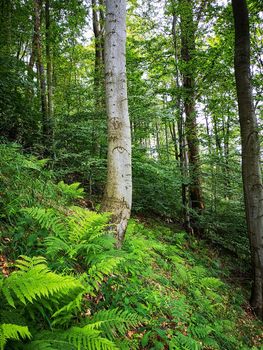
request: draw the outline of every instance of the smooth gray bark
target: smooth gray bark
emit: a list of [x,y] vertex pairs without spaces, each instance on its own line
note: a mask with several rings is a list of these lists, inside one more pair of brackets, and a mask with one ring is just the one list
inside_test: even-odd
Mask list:
[[113,213],[112,220],[116,224],[117,244],[118,248],[122,244],[131,210],[132,198],[132,181],[131,158],[131,134],[128,110],[126,70],[126,0],[106,0],[105,40],[104,54],[105,62],[106,105],[108,121],[108,165],[107,182],[105,190],[103,205],[103,210]]

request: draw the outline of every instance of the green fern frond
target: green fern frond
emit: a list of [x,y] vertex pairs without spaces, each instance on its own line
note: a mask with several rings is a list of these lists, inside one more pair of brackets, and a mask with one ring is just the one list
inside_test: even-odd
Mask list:
[[98,290],[99,288],[100,283],[103,281],[104,277],[109,275],[113,272],[117,265],[121,262],[122,258],[118,257],[113,257],[115,258],[107,258],[104,260],[96,264],[93,264],[88,270],[88,274],[87,272],[86,278],[89,284],[91,284],[95,290]]
[[101,322],[100,327],[106,337],[112,340],[117,334],[124,335],[131,328],[138,326],[142,321],[141,317],[134,313],[132,313],[126,310],[121,310],[116,308],[109,310],[102,310],[94,314],[90,322],[94,323]]
[[101,331],[94,329],[89,325],[82,327],[73,327],[65,331],[43,331],[38,334],[36,339],[29,344],[23,347],[23,349],[28,350],[90,350],[118,350],[118,347],[110,340],[101,336]]
[[77,350],[85,350],[83,349],[92,350],[117,350],[118,348],[113,342],[108,339],[104,338],[100,336],[101,332],[102,331],[95,330],[90,328],[90,324],[86,326],[81,328],[79,327],[73,327],[69,330],[65,332],[64,331],[64,335],[68,340],[69,342],[75,346]]
[[220,279],[213,277],[205,277],[200,280],[200,285],[205,288],[210,288],[214,290],[216,290],[223,286],[224,284]]
[[31,334],[29,331],[27,326],[22,326],[14,324],[1,324],[0,327],[0,350],[3,350],[7,341],[7,340],[11,339],[14,340],[18,340],[22,339],[31,338]]
[[76,348],[73,349],[72,344],[71,345],[68,341],[62,340],[48,340],[45,339],[41,340],[35,340],[31,342],[28,344],[23,344],[22,347],[23,350],[62,350],[60,349],[67,350],[76,350]]
[[54,236],[50,236],[45,239],[45,241],[47,249],[47,255],[52,256],[59,256],[59,254],[63,252],[67,253],[72,249],[72,245],[68,244],[64,239]]
[[176,341],[179,346],[181,347],[178,347],[182,350],[200,350],[201,348],[201,347],[200,343],[192,338],[192,337],[184,335],[183,334],[178,332],[176,336]]
[[14,265],[16,267],[20,270],[25,271],[25,272],[29,270],[33,267],[39,265],[43,267],[43,269],[46,269],[46,260],[44,257],[40,256],[32,257],[28,257],[24,255],[20,255],[19,259],[17,259]]
[[28,302],[32,303],[33,301],[43,297],[50,297],[56,294],[67,294],[71,290],[84,290],[80,282],[71,276],[62,276],[49,271],[45,264],[39,262],[44,260],[33,258],[27,258],[23,264],[21,259],[19,259],[18,266],[22,266],[22,270],[13,272],[8,278],[4,280],[2,287],[2,292],[6,299],[9,305],[15,307],[18,301],[24,304]]
[[191,325],[189,328],[189,329],[194,336],[199,339],[204,339],[214,330],[208,325]]
[[76,183],[68,184],[64,183],[64,181],[60,181],[57,185],[58,189],[66,196],[71,199],[79,199],[83,198],[84,194],[84,189],[81,187],[80,186],[81,184],[77,182]]
[[66,227],[64,222],[55,209],[51,208],[45,209],[47,208],[34,207],[30,207],[32,208],[27,208],[23,209],[23,212],[27,213],[31,218],[37,221],[41,228],[43,228],[51,231],[60,237],[65,237],[67,234],[67,227]]
[[73,316],[76,312],[81,310],[83,296],[83,292],[81,292],[71,301],[55,312],[52,316],[53,320],[52,322],[52,326],[59,325],[60,327],[70,322]]
[[87,210],[87,209],[75,206],[71,206],[72,215],[67,218],[67,222],[69,227],[70,235],[70,240],[75,242],[79,242],[81,240],[85,239],[89,241],[92,241],[98,237],[105,235],[109,220],[109,216],[107,213],[101,214],[95,213],[97,212]]

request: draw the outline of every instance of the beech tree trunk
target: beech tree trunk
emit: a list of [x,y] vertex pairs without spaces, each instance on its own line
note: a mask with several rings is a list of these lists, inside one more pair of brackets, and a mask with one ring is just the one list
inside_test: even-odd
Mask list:
[[106,0],[105,44],[104,52],[105,54],[105,72],[106,94],[106,106],[108,121],[108,166],[107,181],[103,203],[103,210],[112,213],[112,219],[116,226],[117,242],[117,247],[121,246],[125,233],[131,210],[132,198],[131,142],[131,134],[128,110],[126,70],[126,0]]
[[199,154],[199,143],[198,139],[196,118],[195,101],[195,80],[194,63],[193,61],[195,49],[195,33],[196,29],[193,17],[193,4],[192,0],[180,0],[181,14],[181,57],[185,65],[182,71],[183,79],[184,97],[185,125],[186,138],[188,146],[189,166],[191,181],[189,187],[190,201],[192,210],[195,215],[191,215],[191,223],[195,234],[202,235],[202,231],[197,223],[197,216],[201,214],[204,206],[201,189],[200,159]]
[[232,0],[232,4],[235,27],[235,75],[241,133],[242,153],[242,171],[246,216],[248,232],[250,241],[253,275],[253,282],[251,298],[251,304],[255,312],[259,318],[263,319],[263,196],[262,177],[260,163],[260,147],[257,123],[253,102],[250,66],[250,42],[249,25],[247,5],[245,0]]

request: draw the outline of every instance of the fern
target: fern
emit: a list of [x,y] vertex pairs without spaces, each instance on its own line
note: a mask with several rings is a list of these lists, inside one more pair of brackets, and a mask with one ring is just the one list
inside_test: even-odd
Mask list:
[[38,223],[40,227],[52,232],[57,237],[75,244],[85,241],[85,240],[91,242],[102,236],[104,236],[107,232],[109,218],[109,214],[99,214],[80,207],[72,206],[67,211],[61,212],[52,208],[47,209],[43,208],[35,207],[23,209],[23,211]]
[[34,340],[29,344],[23,346],[24,350],[86,350],[117,350],[118,348],[114,343],[108,339],[101,337],[101,331],[93,329],[88,325],[84,327],[73,327],[65,331],[41,332],[37,335],[39,339]]
[[127,329],[133,328],[137,326],[142,322],[142,318],[136,314],[130,312],[126,310],[121,310],[116,308],[109,310],[102,310],[93,315],[90,322],[94,323],[99,322],[104,335],[108,338],[112,340],[119,334],[123,336],[129,330]]
[[28,302],[32,303],[34,301],[43,297],[50,297],[56,294],[67,294],[71,290],[84,290],[80,282],[71,276],[62,276],[49,271],[45,263],[45,258],[31,258],[23,257],[23,260],[19,259],[16,264],[21,270],[13,272],[9,278],[5,279],[2,285],[2,292],[6,299],[9,305],[15,307],[18,302],[25,304]]
[[31,338],[31,334],[29,331],[27,326],[22,326],[14,324],[1,324],[0,327],[0,350],[3,350],[7,341],[7,340],[11,339],[14,340],[18,340],[22,339]]
[[27,213],[31,218],[37,221],[41,228],[43,228],[54,233],[59,237],[63,237],[67,235],[67,228],[61,217],[55,209],[51,208],[45,209],[47,208],[33,207],[31,208],[27,208],[23,209],[23,212]]
[[58,189],[62,192],[64,196],[68,197],[70,199],[79,199],[83,198],[84,194],[84,189],[80,187],[80,183],[76,182],[77,183],[67,184],[63,182],[65,181],[60,181],[57,185]]
[[183,350],[200,350],[201,348],[201,347],[200,343],[193,339],[192,337],[184,335],[183,334],[178,332],[176,336],[176,342],[179,347],[180,345],[180,349]]
[[95,330],[90,326],[92,325],[88,325],[82,328],[78,327],[73,327],[64,333],[65,338],[68,339],[69,342],[74,345],[77,350],[87,349],[88,350],[94,350],[92,349],[101,350],[116,350],[117,346],[111,341],[107,339],[100,336],[101,332],[102,331]]
[[122,259],[117,257],[113,258],[107,258],[104,260],[96,264],[93,264],[89,269],[87,274],[83,275],[83,277],[88,283],[88,284],[92,286],[94,290],[98,290],[100,285],[102,282],[104,278],[104,276],[108,276],[109,275],[114,271],[115,267],[119,264]]

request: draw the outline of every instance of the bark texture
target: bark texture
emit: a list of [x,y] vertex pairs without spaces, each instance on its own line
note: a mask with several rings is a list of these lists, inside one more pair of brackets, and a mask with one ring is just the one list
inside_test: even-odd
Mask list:
[[196,29],[193,17],[193,4],[192,0],[180,0],[181,16],[181,57],[184,64],[184,68],[182,72],[183,77],[184,99],[184,109],[186,118],[185,121],[185,130],[188,147],[189,167],[191,182],[189,188],[190,202],[194,215],[191,215],[191,223],[195,234],[200,235],[202,234],[201,230],[196,221],[196,216],[201,214],[204,207],[201,188],[201,182],[199,148],[199,143],[198,139],[196,118],[195,101],[195,73],[194,68],[195,38],[195,33]]
[[99,138],[100,130],[98,129],[98,125],[102,118],[105,114],[105,104],[104,97],[105,93],[104,84],[105,86],[103,69],[104,67],[104,21],[105,23],[103,8],[103,0],[92,0],[92,9],[93,29],[95,45],[95,56],[94,79],[94,110],[95,112],[93,120],[93,127],[92,146],[93,154],[98,155],[100,150],[101,143]]
[[[178,113],[177,122],[178,134],[179,152],[176,158],[179,161],[182,180],[181,190],[182,204],[182,209],[183,225],[187,231],[187,232],[192,233],[189,212],[189,205],[188,186],[186,183],[185,179],[187,179],[189,174],[188,173],[189,166],[188,165],[188,156],[186,148],[186,144],[184,128],[185,127],[182,102],[182,97],[179,92],[175,98],[176,100],[176,106]],[[177,37],[177,15],[174,7],[173,14],[172,31],[174,48],[175,66],[176,67],[175,72],[176,87],[178,90],[178,92],[181,87],[180,80],[180,74],[178,66],[179,66],[179,62],[180,52]]]
[[253,276],[253,282],[251,298],[251,304],[255,312],[259,318],[263,319],[263,196],[262,177],[260,163],[260,146],[258,132],[257,122],[254,110],[250,68],[250,42],[249,25],[247,5],[245,0],[232,0],[232,4],[235,26],[235,74],[241,135],[242,149],[242,171],[246,216],[248,232],[250,241]]
[[[47,155],[49,154],[52,136],[52,129],[49,117],[48,110],[48,104],[46,90],[46,79],[42,55],[42,48],[41,25],[41,18],[42,0],[34,0],[34,35],[33,44],[35,45],[35,49],[37,69],[40,89],[42,120],[43,136],[44,154]],[[29,64],[30,66],[34,61],[34,60]]]
[[47,80],[47,103],[48,117],[50,125],[51,131],[51,138],[53,139],[52,131],[53,110],[53,86],[52,88],[53,82],[52,71],[53,71],[52,66],[52,62],[51,41],[51,29],[50,8],[50,0],[45,0],[45,8],[46,30],[46,48]]
[[105,72],[106,94],[106,106],[108,121],[108,167],[107,182],[104,195],[103,210],[113,213],[113,221],[116,225],[117,240],[118,240],[117,246],[120,247],[124,237],[131,210],[132,198],[131,150],[131,134],[128,110],[126,73],[126,0],[106,0],[105,44],[104,52],[105,54]]

